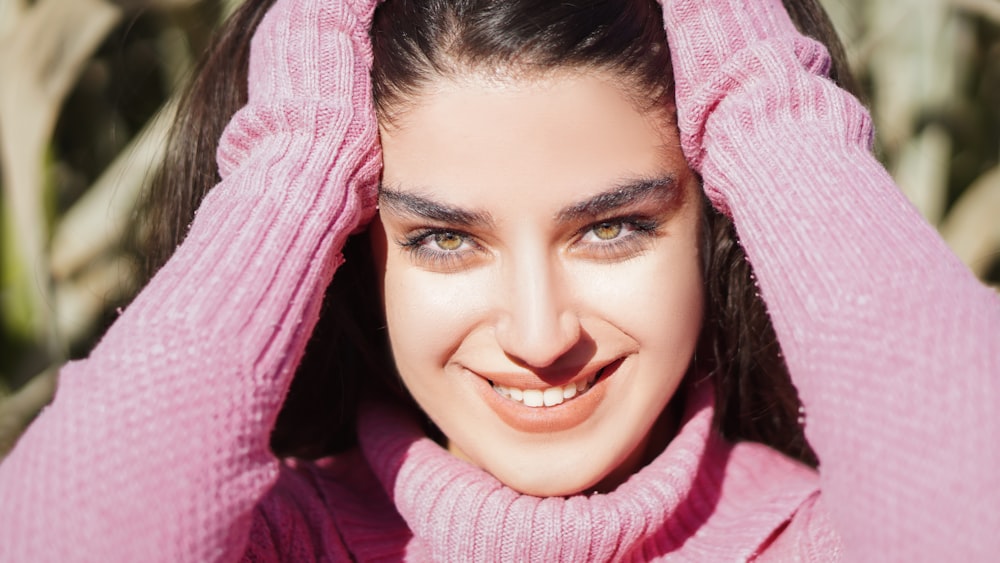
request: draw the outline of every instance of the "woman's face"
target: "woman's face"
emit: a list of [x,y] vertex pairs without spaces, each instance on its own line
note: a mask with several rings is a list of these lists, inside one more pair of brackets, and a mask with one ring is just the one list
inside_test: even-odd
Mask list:
[[431,84],[392,126],[383,127],[384,172],[379,214],[371,232],[382,277],[388,333],[397,370],[413,397],[447,437],[450,452],[483,468],[517,491],[540,496],[555,496],[614,487],[636,470],[647,454],[660,452],[672,433],[664,411],[690,363],[702,320],[703,296],[699,252],[700,200],[696,178],[683,159],[675,126],[659,111],[638,111],[610,74],[567,72],[539,80],[463,77],[461,81],[441,79]]

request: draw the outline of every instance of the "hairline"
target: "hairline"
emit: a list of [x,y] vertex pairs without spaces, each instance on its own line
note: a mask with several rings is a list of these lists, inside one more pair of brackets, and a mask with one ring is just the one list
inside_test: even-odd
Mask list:
[[411,87],[409,92],[394,92],[390,97],[394,109],[387,115],[376,110],[379,127],[390,130],[402,127],[406,113],[417,107],[419,98],[435,93],[435,89],[429,86],[435,83],[448,83],[460,85],[491,85],[501,86],[517,82],[530,84],[597,73],[602,74],[608,83],[619,90],[636,111],[643,114],[663,112],[665,117],[673,118],[673,91],[653,94],[632,74],[612,64],[582,63],[550,64],[542,62],[534,63],[518,60],[510,61],[490,67],[487,61],[476,62],[468,61],[463,62],[450,56],[447,66],[427,64],[431,68]]

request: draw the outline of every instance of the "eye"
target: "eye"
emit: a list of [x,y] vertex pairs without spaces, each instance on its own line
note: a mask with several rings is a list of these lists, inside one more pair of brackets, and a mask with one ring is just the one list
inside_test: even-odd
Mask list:
[[397,242],[416,264],[436,270],[449,271],[454,270],[469,264],[480,254],[482,249],[471,235],[458,231],[433,228],[420,230],[414,232]]
[[604,222],[596,225],[590,230],[598,239],[608,241],[616,238],[623,232],[623,224],[620,222]]
[[617,261],[635,256],[647,249],[654,239],[660,235],[660,225],[658,221],[643,217],[622,217],[624,218],[609,219],[593,223],[581,230],[575,248],[584,256],[595,259]]
[[455,251],[461,248],[464,241],[464,237],[458,233],[452,232],[439,232],[427,237],[426,242],[432,242],[440,249],[446,251]]
[[608,220],[593,224],[588,227],[582,232],[581,241],[585,243],[598,245],[618,243],[623,241],[640,232],[645,230],[643,226],[635,221],[622,219]]

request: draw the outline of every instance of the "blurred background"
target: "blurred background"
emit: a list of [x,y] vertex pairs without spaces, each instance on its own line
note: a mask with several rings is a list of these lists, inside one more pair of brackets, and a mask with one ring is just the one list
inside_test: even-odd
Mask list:
[[[140,258],[134,242],[139,226],[137,204],[161,158],[175,99],[214,29],[242,0],[0,0],[0,297],[0,457],[54,393],[57,367],[71,358],[83,357],[137,290]],[[1000,283],[1000,0],[823,0],[846,46],[850,61],[873,113],[878,136],[878,154],[907,195],[965,263],[988,284]]]

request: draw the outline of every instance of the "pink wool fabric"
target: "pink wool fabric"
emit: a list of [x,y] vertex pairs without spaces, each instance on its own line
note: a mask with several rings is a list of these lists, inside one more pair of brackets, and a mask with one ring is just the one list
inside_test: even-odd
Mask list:
[[373,404],[359,420],[360,449],[314,463],[276,460],[267,445],[270,431],[347,238],[372,215],[380,158],[367,74],[371,58],[366,36],[374,1],[277,0],[253,39],[249,104],[234,117],[219,146],[222,181],[205,199],[183,245],[87,358],[64,367],[57,396],[0,467],[0,561],[429,560],[813,560],[986,561],[1000,551],[1000,299],[967,271],[906,200],[870,153],[871,125],[864,107],[823,77],[830,60],[821,45],[796,33],[779,0],[672,0],[663,8],[677,86],[677,109],[684,150],[714,204],[732,216],[750,260],[807,416],[806,433],[822,464],[815,473],[758,444],[725,444],[711,428],[712,401],[705,386],[686,389],[686,423],[664,453],[611,494],[542,499],[518,494],[427,440],[402,413]]

